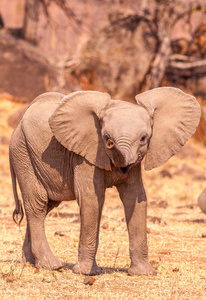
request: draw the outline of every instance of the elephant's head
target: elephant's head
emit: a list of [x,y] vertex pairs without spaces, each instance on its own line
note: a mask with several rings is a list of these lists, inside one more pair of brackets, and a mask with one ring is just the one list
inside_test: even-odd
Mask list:
[[133,104],[117,100],[115,101],[113,100],[110,106],[102,113],[101,118],[101,131],[106,153],[112,162],[116,167],[120,167],[123,171],[127,171],[130,167],[132,165],[141,161],[148,150],[148,146],[149,142],[152,132],[152,119],[144,108],[138,105]]
[[164,88],[157,88],[143,93],[136,96],[137,104],[116,100],[112,100],[108,94],[94,91],[76,92],[70,94],[63,99],[49,121],[53,134],[60,143],[69,150],[74,152],[84,157],[92,164],[106,170],[111,170],[111,163],[115,166],[121,168],[123,172],[128,170],[133,164],[139,163],[146,153],[145,169],[149,170],[163,164],[180,149],[195,131],[200,119],[200,108],[198,103],[195,98],[182,92],[181,90],[174,88],[166,87]]

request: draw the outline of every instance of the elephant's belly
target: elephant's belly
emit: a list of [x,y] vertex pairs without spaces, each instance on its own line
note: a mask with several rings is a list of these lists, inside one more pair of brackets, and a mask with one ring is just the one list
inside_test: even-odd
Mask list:
[[55,201],[67,201],[75,199],[74,186],[74,178],[72,169],[70,166],[71,164],[67,157],[62,155],[52,157],[52,155],[48,155],[47,162],[45,157],[43,163],[40,162],[40,160],[35,160],[35,172],[39,180],[45,188],[47,192],[49,199]]
[[55,201],[66,201],[73,200],[75,199],[74,186],[74,180],[72,175],[67,172],[65,172],[65,174],[58,172],[58,170],[52,170],[47,168],[46,170],[45,168],[43,173],[43,169],[39,170],[38,177],[40,181],[46,190],[49,199]]
[[59,191],[58,189],[52,190],[48,190],[48,197],[50,200],[57,201],[66,201],[75,200],[75,196],[73,191],[71,191],[73,190],[65,187],[62,187]]

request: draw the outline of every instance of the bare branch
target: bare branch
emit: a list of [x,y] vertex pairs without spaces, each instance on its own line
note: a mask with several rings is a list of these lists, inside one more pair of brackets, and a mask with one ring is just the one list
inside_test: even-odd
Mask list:
[[188,17],[188,22],[190,22],[191,14],[196,11],[206,12],[206,6],[193,5],[190,3],[184,3],[184,6],[180,5],[180,2],[173,1],[169,0],[165,1],[161,0],[156,0],[157,4],[154,22],[156,26],[157,30],[157,34],[159,45],[158,49],[149,69],[141,85],[141,91],[147,90],[153,88],[160,86],[163,78],[166,72],[167,66],[171,72],[173,69],[177,69],[182,72],[187,70],[187,74],[191,74],[199,72],[205,72],[205,61],[197,61],[184,63],[171,60],[170,56],[172,52],[171,47],[171,39],[170,35],[173,28],[177,21],[187,15]]
[[169,62],[167,71],[168,73],[173,72],[171,73],[179,72],[177,73],[181,76],[188,76],[186,77],[195,76],[199,76],[203,74],[206,74],[206,59],[200,60],[195,60],[191,61],[191,58],[186,56],[184,56],[182,61],[178,60],[180,59],[177,60],[177,56],[171,56],[169,60]]

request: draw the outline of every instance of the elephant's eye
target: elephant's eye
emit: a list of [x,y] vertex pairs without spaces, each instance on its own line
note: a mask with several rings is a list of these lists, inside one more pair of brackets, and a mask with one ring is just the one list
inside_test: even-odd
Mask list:
[[147,136],[147,134],[145,134],[141,136],[140,141],[142,143],[146,142]]

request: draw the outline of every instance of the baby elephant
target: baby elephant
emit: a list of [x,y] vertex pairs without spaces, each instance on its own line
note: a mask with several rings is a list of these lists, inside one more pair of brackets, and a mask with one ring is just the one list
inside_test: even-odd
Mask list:
[[16,207],[13,214],[14,219],[19,225],[23,217],[23,210],[16,191],[16,177],[22,194],[27,223],[27,228],[23,248],[23,261],[32,263],[38,268],[44,268],[56,270],[64,266],[63,262],[54,256],[48,244],[45,234],[45,219],[47,214],[62,201],[77,200],[80,208],[81,225],[78,255],[78,262],[73,268],[74,273],[95,275],[101,273],[101,268],[97,266],[95,258],[98,246],[100,221],[106,188],[116,186],[124,207],[129,236],[129,249],[131,264],[128,274],[147,275],[157,273],[148,260],[148,252],[146,232],[147,201],[141,175],[141,161],[145,156],[145,169],[149,170],[163,164],[180,149],[195,131],[200,119],[200,107],[195,98],[175,88],[165,87],[151,90],[136,96],[136,104],[111,99],[108,94],[94,91],[87,91],[75,92],[65,96],[59,93],[46,93],[39,96],[32,102],[19,123],[12,136],[10,144],[10,166]]

